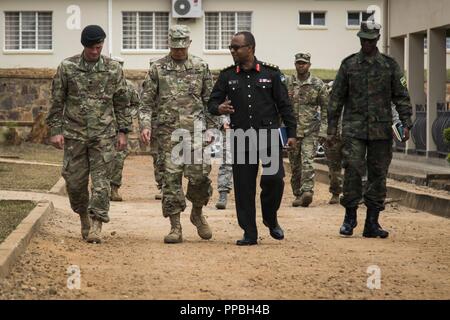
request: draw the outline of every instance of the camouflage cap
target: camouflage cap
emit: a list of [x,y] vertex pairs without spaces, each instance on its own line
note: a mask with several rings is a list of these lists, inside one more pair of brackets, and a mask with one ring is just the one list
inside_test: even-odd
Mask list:
[[306,63],[310,63],[311,58],[311,54],[307,53],[297,53],[295,56],[295,62],[301,61]]
[[357,35],[361,38],[371,40],[377,39],[380,34],[381,25],[372,21],[365,21],[361,23],[361,25],[360,30]]
[[169,33],[169,47],[174,48],[185,48],[189,47],[190,43],[190,31],[187,25],[175,25],[170,28]]

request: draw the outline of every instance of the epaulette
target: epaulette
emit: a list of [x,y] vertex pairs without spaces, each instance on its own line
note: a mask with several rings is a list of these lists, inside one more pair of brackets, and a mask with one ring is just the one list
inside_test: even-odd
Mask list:
[[222,72],[232,68],[235,68],[237,66],[233,64],[231,65],[230,65],[220,70],[220,72]]
[[261,64],[265,66],[273,69],[277,71],[279,70],[279,67],[276,65],[264,62],[261,62]]

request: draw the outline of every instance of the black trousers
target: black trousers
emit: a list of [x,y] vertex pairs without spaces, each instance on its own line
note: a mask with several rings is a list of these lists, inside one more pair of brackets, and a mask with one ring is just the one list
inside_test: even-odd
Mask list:
[[[260,158],[258,155],[256,163],[250,163],[249,158],[249,152],[245,152],[245,164],[237,163],[236,150],[233,150],[233,178],[237,216],[239,225],[244,231],[244,236],[250,239],[257,240],[258,235],[256,223],[256,209],[255,204],[257,176],[260,164],[259,163]],[[278,146],[279,150],[278,155],[278,167],[269,169],[271,174],[265,175],[272,163],[263,164],[263,174],[261,175],[260,186],[262,190],[260,196],[263,220],[271,227],[277,226],[277,212],[280,206],[283,194],[284,187],[284,183],[283,179],[285,175],[282,158],[282,149]]]

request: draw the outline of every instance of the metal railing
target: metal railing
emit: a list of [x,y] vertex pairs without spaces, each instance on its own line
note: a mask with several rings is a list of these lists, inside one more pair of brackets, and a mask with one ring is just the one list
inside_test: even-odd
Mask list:
[[437,117],[432,126],[432,136],[437,148],[437,152],[441,155],[446,156],[450,151],[450,145],[445,142],[443,134],[443,130],[450,127],[450,111],[447,104],[443,103],[437,103]]
[[416,118],[413,124],[413,127],[411,133],[411,137],[415,144],[416,148],[416,152],[421,153],[426,153],[426,138],[427,140],[426,126],[427,118],[426,105],[416,105]]

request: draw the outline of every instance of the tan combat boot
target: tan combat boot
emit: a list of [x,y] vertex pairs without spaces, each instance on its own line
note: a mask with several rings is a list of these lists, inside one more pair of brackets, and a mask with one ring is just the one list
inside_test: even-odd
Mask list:
[[333,194],[330,200],[329,199],[329,204],[339,204],[340,200],[339,199],[339,194]]
[[92,220],[92,225],[87,238],[87,242],[92,243],[101,243],[101,237],[102,221],[101,221],[94,218]]
[[91,226],[91,221],[88,213],[81,213],[83,214],[79,214],[80,218],[81,226],[81,234],[83,239],[86,240],[88,236]]
[[301,196],[296,196],[296,199],[293,201],[292,206],[295,207],[299,207],[301,204]]
[[164,243],[181,243],[182,241],[182,229],[180,221],[180,213],[172,215],[169,216],[171,225],[171,229],[169,233],[169,234],[164,237]]
[[111,193],[110,200],[113,201],[121,201],[123,200],[120,194],[119,193],[119,187],[117,186],[111,185]]
[[155,194],[155,199],[157,200],[161,200],[162,198],[162,194],[161,189],[160,191],[159,189],[157,194]]
[[211,239],[212,235],[212,232],[203,214],[202,213],[202,207],[195,207],[195,205],[192,209],[190,217],[190,221],[197,227],[197,230],[198,234],[201,238],[206,240]]
[[299,204],[303,207],[308,207],[311,203],[313,199],[313,193],[311,192],[304,192],[301,197],[300,200],[301,203]]
[[226,192],[220,192],[219,197],[219,199],[217,203],[216,204],[216,208],[219,209],[226,209],[227,201],[227,197],[228,193]]

